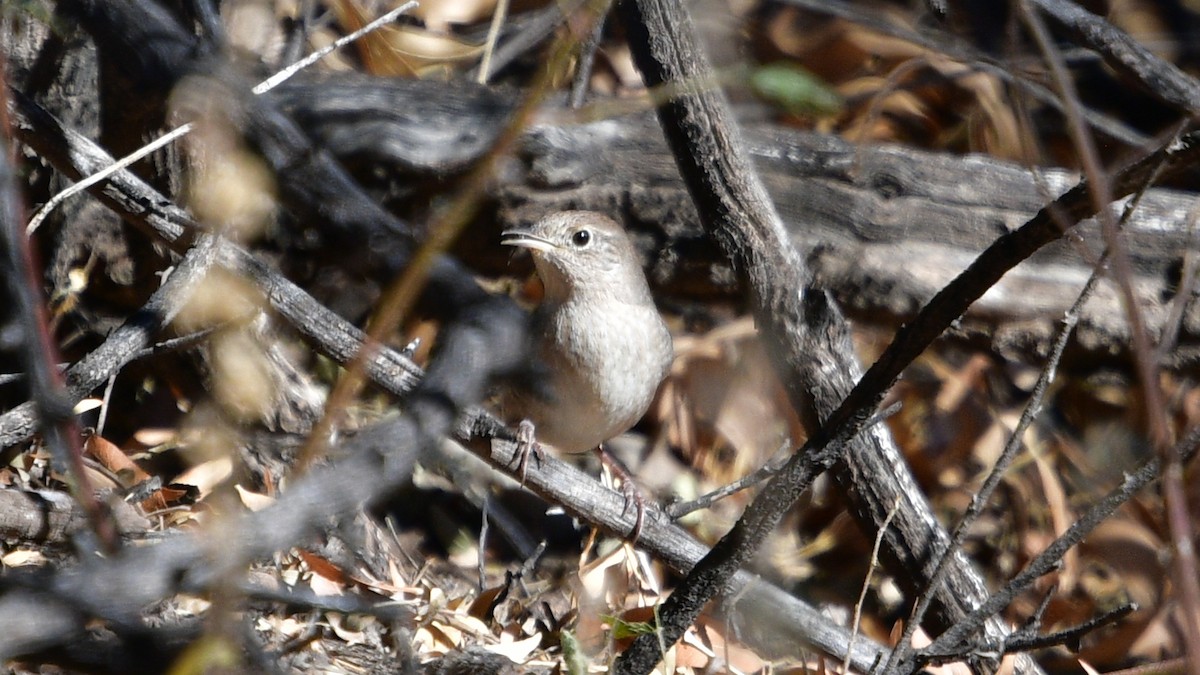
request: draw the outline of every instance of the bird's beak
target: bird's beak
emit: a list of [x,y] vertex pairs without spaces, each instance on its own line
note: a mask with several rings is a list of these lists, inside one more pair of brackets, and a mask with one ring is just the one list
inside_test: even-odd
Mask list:
[[557,246],[550,241],[544,238],[535,235],[530,232],[521,230],[508,230],[501,233],[501,244],[506,245],[515,246],[543,252],[554,250]]

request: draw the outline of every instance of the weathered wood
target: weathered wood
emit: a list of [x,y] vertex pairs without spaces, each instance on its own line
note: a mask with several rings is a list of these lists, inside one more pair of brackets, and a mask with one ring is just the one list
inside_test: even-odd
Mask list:
[[[894,147],[856,147],[840,139],[758,125],[746,129],[750,149],[797,247],[806,253],[818,281],[859,317],[906,319],[998,236],[1027,221],[1039,208],[1076,182],[1074,173],[1058,169],[1031,170],[982,156],[961,157]],[[563,204],[618,208],[632,225],[655,227],[658,244],[652,279],[670,291],[691,293],[718,289],[734,277],[710,256],[699,275],[696,215],[680,183],[671,176],[665,149],[647,118],[630,119],[534,130],[526,144],[531,168],[526,184],[504,189],[515,221]],[[972,307],[962,330],[989,334],[996,347],[1043,353],[1054,323],[1075,299],[1102,247],[1098,225],[1090,220],[1076,228],[1071,241],[1056,242],[1013,271]],[[1136,287],[1152,327],[1165,321],[1185,251],[1200,248],[1189,230],[1190,211],[1198,205],[1193,194],[1155,188],[1148,193],[1126,227],[1126,239],[1137,274]],[[1129,335],[1116,291],[1103,285],[1082,315],[1077,340],[1089,353],[1123,352]],[[1193,305],[1185,315],[1180,347],[1171,360],[1176,367],[1194,366],[1200,353],[1200,311]],[[688,267],[674,265],[684,251]]]
[[[739,600],[774,619],[753,628],[749,641],[778,654],[792,654],[803,645],[810,645],[840,656],[850,652],[852,665],[864,671],[882,655],[882,647],[863,637],[851,641],[849,633],[806,603],[746,572],[737,579],[746,589]],[[259,287],[275,312],[299,331],[317,350],[346,365],[362,350],[363,333],[321,305],[265,263],[229,241],[215,239],[216,263],[242,272]],[[624,497],[549,455],[528,467],[525,485],[550,501],[562,505],[571,513],[614,533],[627,532],[633,525],[634,511],[626,507]],[[93,194],[124,217],[141,223],[165,241],[182,245],[201,228],[191,216],[127,171],[120,171],[105,185],[93,187]],[[113,161],[91,142],[57,125],[53,119],[19,99],[17,118],[22,139],[71,177],[79,177]],[[639,541],[641,546],[676,571],[685,571],[709,550],[677,526],[657,508],[650,508]],[[459,436],[474,443],[477,452],[500,470],[515,471],[517,445],[504,442],[489,443],[501,423],[478,409],[468,413],[459,428]],[[366,373],[381,387],[400,396],[408,393],[419,383],[420,369],[398,353],[386,348],[372,351],[367,360]],[[121,364],[107,355],[134,339],[121,334],[123,328],[111,334],[107,343],[69,371],[72,381],[94,388]],[[36,421],[28,403],[0,416],[0,446],[26,439],[33,432]],[[188,277],[190,252],[159,292],[168,298],[178,295],[172,288]],[[324,521],[330,501],[309,495],[300,499]],[[0,653],[26,644],[15,637],[8,642],[0,638]],[[356,489],[359,498],[367,499],[372,492],[364,483]],[[336,492],[335,502],[344,497],[336,480],[325,487]],[[377,436],[395,439],[395,432],[382,431]],[[148,574],[144,564],[126,561]],[[330,454],[343,459],[343,451],[334,449]],[[110,369],[96,363],[103,359]]]
[[[0,534],[7,538],[13,538],[28,542],[39,542],[56,545],[63,545],[69,541],[69,537],[87,527],[87,516],[78,505],[65,493],[48,491],[27,491],[15,489],[0,490]],[[124,535],[140,535],[150,530],[150,522],[132,506],[120,500],[113,500],[109,505],[120,532]]]
[[[789,130],[762,121],[744,126],[747,145],[796,246],[805,254],[821,286],[830,289],[854,317],[903,322],[997,237],[1029,219],[1039,208],[1077,182],[1076,173],[1053,168],[1035,170],[983,156],[955,156],[894,146],[860,147],[833,136]],[[696,214],[654,120],[647,112],[575,124],[570,113],[548,114],[546,123],[528,131],[522,145],[522,162],[496,188],[501,226],[524,225],[548,211],[566,208],[599,209],[624,220],[648,251],[651,280],[661,292],[680,298],[704,298],[735,293],[736,279],[716,247],[703,237]],[[339,156],[407,172],[437,174],[460,164],[496,132],[496,116],[512,106],[512,96],[501,92],[361,77],[344,79],[328,92],[314,85],[283,88],[279,96]],[[1043,353],[1055,322],[1071,304],[1102,247],[1098,226],[1090,220],[1075,229],[1072,240],[1053,244],[1017,268],[973,306],[959,330],[989,340],[996,348],[1023,356]],[[1197,203],[1192,193],[1157,188],[1147,192],[1125,229],[1141,304],[1152,326],[1161,326],[1177,291],[1174,287],[1185,251],[1200,248],[1187,223]],[[1117,293],[1103,285],[1082,315],[1076,344],[1090,357],[1124,354],[1128,336]],[[1179,349],[1169,357],[1169,366],[1194,368],[1200,358],[1200,310],[1192,305],[1185,314]],[[428,115],[398,115],[416,102]],[[422,130],[438,142],[415,141]],[[357,114],[344,112],[353,100]]]

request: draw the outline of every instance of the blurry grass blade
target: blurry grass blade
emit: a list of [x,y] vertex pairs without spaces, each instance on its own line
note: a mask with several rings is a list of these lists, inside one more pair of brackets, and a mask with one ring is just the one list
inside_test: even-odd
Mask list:
[[573,633],[564,629],[560,634],[560,644],[563,654],[563,661],[568,675],[584,675],[588,672],[587,667],[587,656],[583,651],[579,641]]

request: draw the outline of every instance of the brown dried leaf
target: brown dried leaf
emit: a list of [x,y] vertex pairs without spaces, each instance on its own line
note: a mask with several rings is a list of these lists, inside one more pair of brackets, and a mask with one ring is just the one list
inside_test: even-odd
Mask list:
[[320,576],[334,581],[342,585],[346,585],[350,583],[350,579],[341,568],[318,554],[302,549],[297,549],[295,552],[298,558],[303,561],[314,575]]
[[220,457],[198,464],[186,470],[174,479],[172,483],[194,486],[197,490],[200,500],[212,492],[215,488],[229,478],[233,472],[233,464],[232,459],[225,457]]
[[[374,75],[408,77],[416,77],[433,67],[443,67],[449,62],[475,58],[480,52],[480,47],[464,43],[451,36],[430,31],[396,26],[386,26],[367,35],[354,44],[367,72]],[[355,0],[338,0],[329,4],[346,33],[356,30],[372,20]]]
[[117,446],[98,434],[89,434],[84,443],[84,452],[95,459],[103,466],[121,479],[123,483],[122,487],[130,487],[151,478],[149,474],[142,469]]

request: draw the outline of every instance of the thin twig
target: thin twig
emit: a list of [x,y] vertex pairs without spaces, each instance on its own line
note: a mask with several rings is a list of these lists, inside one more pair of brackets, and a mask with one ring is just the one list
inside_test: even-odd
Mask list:
[[577,109],[582,105],[587,94],[596,56],[604,31],[607,13],[607,6],[600,14],[586,39],[580,46],[580,51],[575,68],[569,98],[569,107]]
[[[1050,545],[1027,564],[1025,568],[1007,584],[967,617],[941,635],[924,650],[934,654],[951,652],[962,642],[976,631],[985,619],[999,612],[1037,579],[1054,569],[1066,551],[1075,546],[1101,523],[1145,486],[1158,479],[1162,465],[1161,457],[1155,457],[1124,478],[1123,482],[1095,504]],[[1171,449],[1184,462],[1200,449],[1200,425]],[[902,662],[897,672],[908,672],[909,668]]]
[[112,392],[114,388],[117,373],[113,372],[108,378],[102,398],[102,402],[96,428],[96,434],[102,436],[104,430]]
[[[756,485],[769,478],[780,470],[792,454],[792,449],[789,443],[785,442],[770,460],[750,474],[690,501],[669,504],[663,508],[668,516],[676,520],[695,511],[708,508],[716,502],[740,491]],[[868,426],[872,426],[893,416],[902,408],[902,402],[896,402],[883,409],[868,422]]]
[[[918,601],[911,614],[903,635],[889,659],[885,672],[890,672],[911,651],[911,639],[929,608],[931,599],[930,589],[935,589],[942,581],[947,561],[960,549],[970,528],[977,519],[1003,475],[1021,447],[1024,434],[1041,409],[1045,394],[1056,373],[1059,362],[1084,306],[1092,296],[1104,271],[1108,253],[1107,249],[1094,264],[1094,270],[1061,322],[1045,366],[1042,370],[1019,420],[1001,454],[954,531],[950,546],[939,560],[926,591]],[[1148,187],[1157,180],[1163,167],[1159,166],[1129,201],[1123,211],[1119,224],[1123,226],[1132,217]]]
[[[523,131],[532,121],[538,106],[546,96],[559,69],[569,58],[571,38],[567,35],[558,41],[548,61],[488,153],[463,180],[459,189],[428,229],[428,235],[411,257],[400,276],[384,293],[370,322],[367,342],[360,356],[348,365],[327,399],[324,413],[309,436],[298,457],[296,468],[301,470],[322,454],[336,418],[357,394],[366,381],[364,365],[370,354],[410,311],[432,270],[484,202],[485,187],[490,180],[499,161],[510,154],[515,147]],[[589,4],[579,11],[586,15],[585,21],[594,20],[594,10]]]
[[21,234],[25,203],[18,181],[11,120],[5,58],[0,53],[0,257],[6,277],[0,288],[7,288],[11,325],[5,327],[18,341],[18,347],[28,374],[28,385],[34,409],[41,422],[40,431],[58,470],[65,471],[72,496],[83,509],[95,540],[86,547],[112,554],[118,546],[117,530],[108,509],[96,496],[84,465],[80,436],[62,373],[57,366],[58,354],[50,334],[47,313],[39,290],[41,286],[31,242]]
[[[190,122],[177,127],[106,167],[83,178],[50,198],[29,221],[26,227],[26,235],[31,237],[53,210],[71,197],[101,182],[158,150],[189,134],[194,128],[194,124]],[[419,4],[414,0],[410,1],[354,32],[314,52],[256,85],[252,90],[257,95],[269,91],[338,48],[363,36],[389,23]]]
[[1076,325],[1083,306],[1091,297],[1101,276],[1099,266],[1089,278],[1073,304],[1061,320],[1059,331],[1050,353],[1018,421],[1002,451],[981,487],[973,496],[969,505],[952,533],[949,546],[941,555],[926,587],[911,612],[902,635],[882,672],[893,673],[897,665],[907,657],[912,648],[912,638],[932,604],[933,592],[942,582],[949,562],[960,550],[970,529],[982,513],[992,493],[1021,449],[1025,432],[1040,413],[1046,393],[1057,372],[1058,365]]
[[161,148],[190,133],[195,126],[191,123],[187,123],[159,137],[101,170],[94,173],[69,186],[49,199],[29,221],[25,231],[27,236],[32,236],[52,211],[71,197],[84,191],[137,162]]
[[[1028,636],[1017,634],[1005,644],[1005,652],[1030,651],[1060,645],[1070,645],[1077,642],[1085,635],[1105,626],[1115,623],[1138,609],[1138,604],[1128,603],[1091,618],[1076,626],[1044,635],[1032,635]],[[1078,651],[1076,646],[1072,651]]]
[[498,0],[496,4],[483,51],[483,55],[477,76],[477,83],[486,84],[491,73],[491,64],[497,41],[508,12],[509,0]]
[[[1170,453],[1170,425],[1159,378],[1159,366],[1140,303],[1133,289],[1133,273],[1127,249],[1110,211],[1103,207],[1099,212],[1102,233],[1111,255],[1113,270],[1130,330],[1135,368],[1140,381],[1143,407],[1146,414],[1147,432],[1154,449],[1164,460],[1164,492],[1168,525],[1175,545],[1176,576],[1185,610],[1185,625],[1189,636],[1183,641],[1187,648],[1193,675],[1200,675],[1200,582],[1197,578],[1197,559],[1192,543],[1192,526],[1182,487],[1182,471]],[[1094,197],[1100,205],[1110,203],[1111,195],[1106,174],[1100,170],[1099,155],[1095,142],[1082,123],[1078,96],[1045,26],[1029,5],[1030,0],[1022,0],[1018,5],[1023,18],[1043,53],[1053,78],[1067,104],[1068,130],[1079,152],[1088,178],[1095,186]]]
[[260,95],[273,89],[305,68],[317,62],[325,56],[339,48],[351,43],[380,28],[395,21],[399,16],[419,6],[415,0],[410,1],[388,12],[358,29],[311,53],[305,57],[281,70],[252,88],[253,94]]
[[[1030,634],[1024,631],[1015,633],[1001,645],[997,646],[994,651],[999,654],[1009,654],[1027,652],[1062,645],[1070,647],[1072,643],[1077,643],[1083,636],[1120,620],[1138,609],[1137,605],[1130,603],[1105,612],[1076,626],[1044,635]],[[942,652],[922,651],[913,662],[920,667],[966,660],[983,649],[991,649],[977,644],[966,643]]]
[[1196,254],[1196,247],[1198,230],[1197,223],[1200,218],[1200,205],[1190,210],[1187,221],[1188,240],[1184,247],[1184,253],[1181,263],[1180,277],[1171,302],[1169,313],[1165,320],[1155,357],[1156,362],[1163,363],[1169,354],[1178,344],[1179,336],[1183,328],[1184,318],[1187,310],[1195,300],[1197,291],[1195,284],[1200,266],[1200,258]]
[[[496,47],[490,61],[489,72],[493,74],[502,70],[519,57],[548,38],[563,19],[584,4],[588,0],[564,0],[564,2],[550,3],[541,8],[518,15],[513,15],[509,21],[511,36]],[[466,71],[463,75],[470,79],[478,79],[482,64]]]
[[850,647],[847,651],[847,656],[843,659],[842,668],[843,675],[848,675],[850,671],[850,664],[849,655],[852,651],[853,645],[859,634],[862,610],[870,585],[871,578],[879,564],[879,555],[884,537],[891,522],[901,506],[901,500],[897,496],[892,507],[876,535],[869,561],[869,565],[862,584],[859,597],[854,606],[850,637]]

